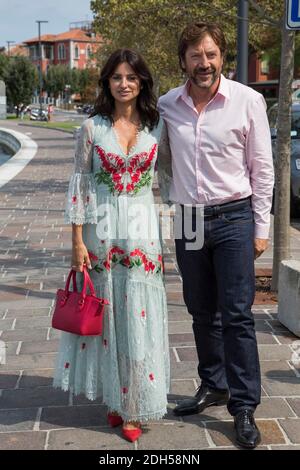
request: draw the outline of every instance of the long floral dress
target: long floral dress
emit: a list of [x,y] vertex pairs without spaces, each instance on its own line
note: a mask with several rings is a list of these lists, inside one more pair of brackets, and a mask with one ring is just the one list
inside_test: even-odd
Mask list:
[[66,223],[83,224],[83,240],[89,252],[93,268],[90,274],[98,297],[106,297],[110,303],[105,312],[103,336],[83,337],[68,333],[62,333],[53,386],[78,394],[82,393],[91,400],[101,397],[110,410],[117,411],[124,420],[138,420],[143,421],[159,419],[166,413],[167,397],[169,386],[169,363],[166,296],[163,279],[162,250],[152,188],[157,151],[162,129],[162,122],[151,131],[147,128],[140,131],[134,148],[126,155],[120,146],[117,134],[110,121],[98,115],[85,121],[82,126],[75,155],[75,171],[70,180],[65,218]]

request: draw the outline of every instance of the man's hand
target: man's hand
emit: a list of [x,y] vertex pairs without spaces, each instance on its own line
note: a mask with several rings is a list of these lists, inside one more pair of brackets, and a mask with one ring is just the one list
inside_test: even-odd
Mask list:
[[254,240],[255,258],[255,259],[259,257],[268,247],[268,239],[263,239],[257,238]]

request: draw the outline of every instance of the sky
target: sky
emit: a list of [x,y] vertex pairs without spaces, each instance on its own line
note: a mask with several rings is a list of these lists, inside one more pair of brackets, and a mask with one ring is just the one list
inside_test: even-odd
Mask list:
[[90,9],[90,0],[0,0],[0,47],[7,47],[7,41],[13,41],[20,43],[25,40],[38,36],[38,24],[34,21],[39,20],[49,20],[48,24],[41,24],[41,34],[55,34],[65,32],[69,30],[69,23],[76,21],[92,20],[92,13]]

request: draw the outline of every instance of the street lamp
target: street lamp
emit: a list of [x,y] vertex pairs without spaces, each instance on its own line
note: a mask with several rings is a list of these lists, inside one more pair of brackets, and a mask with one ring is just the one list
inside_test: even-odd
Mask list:
[[7,43],[8,56],[10,56],[10,44],[14,44],[16,42],[14,41],[6,41]]
[[43,86],[42,73],[42,54],[41,35],[41,23],[48,23],[48,21],[40,20],[36,20],[36,22],[38,23],[38,27],[39,47],[39,97],[40,111],[40,115],[42,111],[42,90]]

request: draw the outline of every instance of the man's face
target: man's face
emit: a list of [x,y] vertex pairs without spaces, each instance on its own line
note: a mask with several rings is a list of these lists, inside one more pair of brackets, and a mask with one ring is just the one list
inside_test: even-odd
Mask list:
[[182,64],[189,78],[193,84],[200,88],[210,89],[218,80],[222,71],[223,59],[221,52],[218,46],[214,41],[210,35],[206,35],[199,43],[189,46],[185,54],[185,59]]

